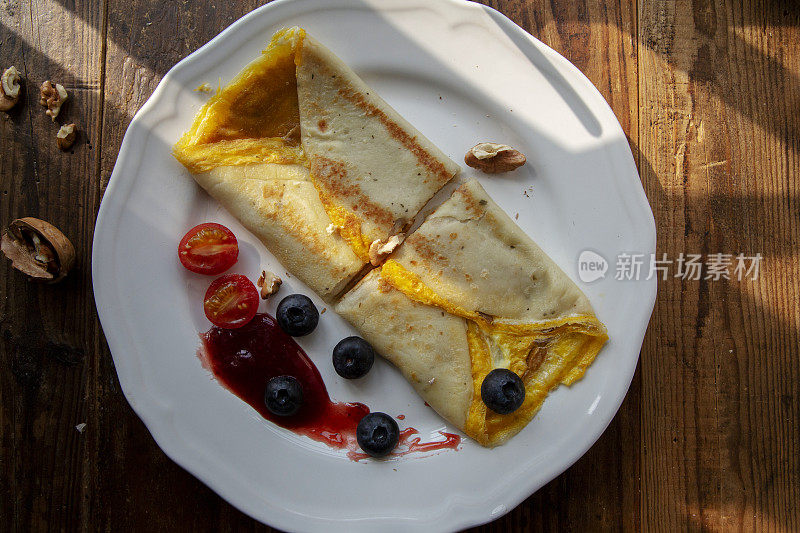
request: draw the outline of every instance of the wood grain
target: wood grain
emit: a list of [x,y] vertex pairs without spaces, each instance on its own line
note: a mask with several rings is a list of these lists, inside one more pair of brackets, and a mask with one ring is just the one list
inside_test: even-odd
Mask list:
[[[1,42],[0,66],[16,65],[25,77],[24,101],[8,115],[0,117],[0,174],[2,194],[0,201],[3,224],[21,215],[35,216],[53,222],[71,239],[79,253],[76,271],[62,284],[52,287],[30,284],[4,264],[0,285],[0,345],[2,352],[0,375],[0,478],[0,515],[5,527],[21,530],[78,529],[88,524],[88,494],[82,486],[92,476],[86,458],[85,439],[73,427],[87,420],[86,392],[90,383],[93,348],[99,333],[90,286],[88,250],[99,198],[98,184],[90,170],[94,167],[98,135],[96,119],[103,102],[99,88],[101,36],[85,25],[82,20],[95,21],[101,12],[99,2],[83,2],[76,9],[82,17],[73,16],[74,11],[50,1],[0,3]],[[76,122],[81,132],[73,153],[61,153],[56,146],[57,126],[37,103],[40,84],[47,78],[64,85],[71,96],[57,122]]]
[[642,448],[648,451],[642,464],[642,523],[658,524],[666,529],[689,528],[797,531],[800,502],[798,471],[798,250],[798,182],[800,174],[800,108],[798,6],[793,2],[747,2],[682,1],[671,3],[640,2],[640,150],[650,166],[639,168],[660,229],[658,250],[676,258],[679,252],[763,254],[762,276],[756,281],[683,281],[674,278],[661,283],[656,309],[642,356]]
[[[501,519],[475,531],[577,530],[800,530],[800,338],[800,7],[792,0],[491,0],[485,1],[579,66],[609,102],[628,136],[658,225],[658,253],[762,253],[761,277],[756,281],[663,280],[636,376],[619,414],[593,448],[570,469]],[[15,64],[27,78],[23,104],[0,121],[0,224],[24,214],[47,219],[65,231],[80,252],[77,271],[58,287],[31,285],[5,263],[0,271],[0,522],[0,530],[270,530],[240,513],[165,456],[124,399],[94,309],[89,272],[91,239],[97,210],[128,123],[169,68],[261,2],[156,2],[152,0],[0,0],[0,68]],[[71,154],[55,149],[56,128],[36,103],[38,86],[46,77],[65,84],[72,96],[64,117],[85,132]],[[73,426],[86,422],[84,434]]]

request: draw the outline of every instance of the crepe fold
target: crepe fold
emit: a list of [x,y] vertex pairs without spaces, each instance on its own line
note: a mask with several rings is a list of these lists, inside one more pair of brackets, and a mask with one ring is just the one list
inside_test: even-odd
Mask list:
[[[549,392],[560,384],[569,385],[580,379],[608,338],[603,324],[596,317],[586,297],[559,267],[501,210],[474,179],[464,184],[419,227],[380,269],[372,272],[342,298],[334,309],[351,322],[384,357],[395,364],[432,408],[483,446],[497,446],[520,431],[533,418]],[[480,386],[485,376],[495,368],[507,368],[521,377],[527,391],[523,406],[509,415],[500,415],[488,409],[480,398]]]
[[330,303],[369,262],[368,248],[374,240],[384,241],[407,228],[424,205],[460,168],[387,104],[342,61],[298,27],[278,31],[263,54],[247,66],[203,106],[191,127],[174,146],[173,155],[190,171],[195,180],[264,243],[284,266]]
[[384,241],[390,236],[408,228],[419,211],[435,193],[459,171],[459,167],[385,102],[334,54],[315,40],[307,37],[301,49],[297,78],[302,143],[310,162],[311,175],[329,214],[359,257],[367,261],[369,245],[376,240]]

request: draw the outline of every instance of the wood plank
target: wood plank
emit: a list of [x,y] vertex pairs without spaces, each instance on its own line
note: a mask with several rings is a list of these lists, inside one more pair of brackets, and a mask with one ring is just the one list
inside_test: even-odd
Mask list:
[[685,281],[673,278],[661,283],[656,309],[642,356],[642,435],[643,441],[642,522],[672,530],[681,528],[797,530],[799,501],[797,404],[798,382],[798,268],[798,182],[800,174],[800,93],[798,5],[794,2],[751,1],[741,2],[679,0],[667,2],[640,2],[640,40],[639,61],[641,114],[640,137],[642,177],[660,229],[659,250],[674,258],[681,252],[762,254],[765,258],[758,281]]
[[[98,183],[92,179],[98,134],[95,121],[102,100],[99,89],[101,37],[94,29],[102,2],[86,1],[79,6],[65,5],[53,0],[3,3],[0,7],[0,67],[14,65],[25,75],[25,87],[21,104],[8,115],[0,113],[0,208],[4,224],[19,216],[35,216],[52,222],[70,237],[78,252],[77,269],[57,287],[30,284],[4,260],[0,274],[0,446],[0,515],[11,530],[77,529],[88,524],[86,480],[91,474],[86,453],[86,438],[76,431],[75,424],[87,421],[87,403],[84,396],[94,339],[98,331],[90,288],[89,267],[89,245],[97,207]],[[58,151],[55,135],[58,129],[38,104],[39,86],[47,78],[64,85],[71,96],[57,122],[75,122],[82,132],[71,154]]]

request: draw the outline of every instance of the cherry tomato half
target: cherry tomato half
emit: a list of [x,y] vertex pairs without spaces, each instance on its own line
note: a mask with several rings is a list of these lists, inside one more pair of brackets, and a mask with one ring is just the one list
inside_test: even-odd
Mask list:
[[237,239],[227,227],[214,223],[205,223],[196,226],[188,231],[179,243],[178,254],[179,258],[184,267],[193,272],[210,275],[219,274],[229,269],[237,260],[239,251]]
[[204,300],[204,309],[206,317],[215,325],[226,329],[233,329],[241,327],[248,323],[256,314],[259,303],[259,294],[255,286],[246,276],[237,274],[227,274],[213,281],[206,292]]

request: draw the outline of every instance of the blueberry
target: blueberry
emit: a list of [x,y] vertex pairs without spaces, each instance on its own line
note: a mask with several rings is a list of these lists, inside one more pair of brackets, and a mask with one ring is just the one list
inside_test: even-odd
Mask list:
[[357,441],[362,450],[371,456],[376,457],[382,457],[388,454],[397,446],[399,439],[399,428],[397,422],[390,416],[384,413],[378,412],[373,412],[364,416],[358,424],[356,432]]
[[317,326],[319,319],[319,313],[311,299],[304,295],[300,294],[293,294],[284,298],[278,305],[276,315],[277,320],[282,329],[291,336],[297,337],[306,335],[312,332]]
[[493,369],[484,379],[481,386],[481,397],[486,406],[493,411],[499,414],[508,414],[513,412],[521,406],[525,397],[525,388],[523,382],[519,376],[510,370],[504,369]]
[[265,402],[268,410],[272,413],[278,416],[290,416],[295,414],[299,410],[303,403],[303,393],[302,386],[296,378],[286,375],[282,375],[271,378],[267,385],[265,393]]
[[367,374],[373,365],[375,357],[374,351],[372,347],[368,342],[361,338],[356,336],[351,336],[342,340],[334,347],[333,354],[333,365],[336,372],[342,377],[348,379],[354,379],[362,377]]

